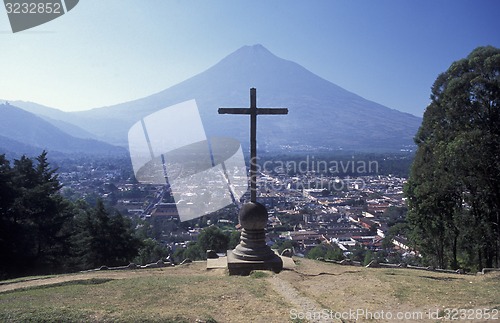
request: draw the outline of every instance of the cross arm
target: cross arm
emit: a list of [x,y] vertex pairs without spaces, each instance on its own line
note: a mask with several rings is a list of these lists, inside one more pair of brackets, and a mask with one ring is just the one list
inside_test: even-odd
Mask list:
[[276,115],[284,114],[288,114],[288,109],[286,108],[257,108],[257,114]]
[[219,108],[218,111],[219,114],[250,114],[250,108]]
[[[273,115],[288,114],[288,109],[286,108],[257,108],[256,110],[256,114],[258,115],[262,114],[269,115]],[[248,114],[246,115],[252,114],[251,108],[219,108],[218,111],[219,114]]]

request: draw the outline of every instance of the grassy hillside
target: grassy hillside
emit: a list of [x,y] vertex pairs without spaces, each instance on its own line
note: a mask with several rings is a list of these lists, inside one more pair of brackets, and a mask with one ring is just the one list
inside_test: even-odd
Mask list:
[[[201,262],[170,268],[129,271],[105,271],[65,275],[27,278],[0,282],[0,321],[14,322],[27,321],[131,321],[192,322],[297,322],[316,321],[349,322],[354,321],[353,316],[347,318],[346,313],[362,310],[376,316],[372,321],[387,321],[388,311],[395,317],[399,313],[421,312],[422,317],[414,321],[425,322],[434,322],[439,320],[428,318],[429,314],[446,315],[446,308],[464,309],[470,312],[481,309],[475,322],[485,321],[484,309],[489,309],[491,313],[500,310],[500,274],[494,273],[482,276],[456,275],[401,269],[360,268],[318,262],[301,258],[295,270],[277,274],[258,272],[246,277],[229,276],[222,270],[206,271],[206,263]],[[335,320],[335,311],[339,317],[344,312],[344,319]],[[360,311],[359,322],[366,319]]]

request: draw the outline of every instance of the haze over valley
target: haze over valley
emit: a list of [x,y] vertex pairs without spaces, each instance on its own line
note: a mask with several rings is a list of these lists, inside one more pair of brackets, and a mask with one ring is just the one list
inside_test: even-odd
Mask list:
[[[249,124],[248,118],[217,114],[218,107],[249,107],[249,88],[257,87],[257,106],[262,107],[288,107],[289,114],[283,117],[267,116],[259,117],[258,128],[259,150],[267,152],[327,152],[343,150],[356,151],[392,152],[411,149],[414,136],[421,122],[421,118],[395,110],[365,99],[334,84],[310,72],[298,64],[278,57],[261,45],[243,46],[207,70],[174,86],[144,98],[107,107],[101,107],[79,112],[65,112],[31,102],[17,101],[9,102],[11,108],[3,107],[3,114],[12,114],[15,106],[40,117],[17,118],[15,123],[4,122],[0,135],[23,144],[48,148],[62,152],[75,151],[99,153],[103,144],[87,147],[88,141],[68,141],[68,147],[61,147],[62,135],[52,136],[47,132],[48,124],[52,124],[51,132],[59,130],[73,137],[84,139],[96,139],[113,145],[126,147],[128,129],[143,117],[177,103],[195,98],[198,105],[207,136],[226,136],[238,139],[245,148],[248,144]],[[30,129],[31,134],[29,138],[19,135],[19,129]],[[34,119],[38,124],[45,123],[44,127],[33,127]],[[111,149],[110,152],[119,152],[119,149]]]

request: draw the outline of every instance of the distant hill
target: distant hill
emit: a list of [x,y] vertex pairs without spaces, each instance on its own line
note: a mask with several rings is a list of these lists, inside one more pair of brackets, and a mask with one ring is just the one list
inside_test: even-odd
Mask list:
[[0,136],[0,154],[6,154],[9,160],[17,157],[21,154],[25,154],[31,156],[39,155],[43,150],[27,144],[22,143],[13,139],[2,136]]
[[421,122],[421,118],[395,110],[365,99],[334,84],[310,72],[299,64],[277,57],[261,45],[241,47],[209,69],[168,89],[144,98],[107,107],[103,107],[81,112],[67,113],[45,107],[38,113],[71,123],[110,143],[126,145],[128,128],[143,117],[173,104],[196,98],[208,136],[219,135],[234,137],[246,145],[248,141],[249,125],[248,117],[217,114],[218,107],[247,107],[249,103],[249,88],[257,87],[257,101],[259,107],[280,106],[289,108],[289,116],[263,116],[258,119],[258,142],[260,150],[288,152],[299,151],[322,151],[342,149],[370,151],[394,151],[413,144],[413,138]]
[[74,137],[66,133],[40,117],[12,105],[3,103],[0,107],[0,151],[15,153],[28,154],[38,153],[44,149],[50,151],[64,153],[78,153],[89,154],[110,155],[125,154],[126,150],[120,147],[116,147],[106,143],[91,139],[83,139]]
[[21,108],[26,111],[44,117],[48,117],[52,119],[59,120],[63,120],[67,117],[67,113],[58,109],[53,108],[49,107],[36,103],[25,101],[18,100],[16,101],[8,101],[8,104]]
[[20,108],[36,115],[47,121],[64,132],[74,137],[86,139],[100,139],[97,136],[73,124],[74,120],[74,116],[72,114],[53,108],[48,107],[43,105],[31,102],[23,101],[10,101],[9,104]]

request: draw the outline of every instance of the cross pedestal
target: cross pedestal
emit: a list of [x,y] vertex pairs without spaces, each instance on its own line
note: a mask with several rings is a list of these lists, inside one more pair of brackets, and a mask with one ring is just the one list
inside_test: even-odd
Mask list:
[[240,242],[236,249],[227,251],[227,262],[230,275],[247,275],[253,270],[271,270],[277,273],[281,271],[283,267],[282,259],[269,248],[266,244],[266,239],[265,230],[268,219],[268,213],[265,207],[261,204],[257,202],[256,175],[257,177],[256,138],[256,133],[257,115],[262,114],[270,115],[287,114],[289,109],[283,108],[257,108],[256,101],[256,88],[250,89],[250,108],[221,108],[218,110],[219,114],[245,114],[250,115],[250,170],[251,192],[251,202],[244,204],[239,213],[239,222],[243,229],[242,230]]
[[283,261],[278,255],[274,253],[266,243],[266,237],[265,228],[267,224],[268,216],[267,210],[262,204],[255,202],[251,202],[243,205],[239,215],[239,219],[240,223],[243,228],[241,234],[240,243],[234,249],[227,252],[227,264],[230,275],[248,275],[253,270],[270,270],[277,273],[281,271],[283,267]]

